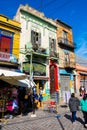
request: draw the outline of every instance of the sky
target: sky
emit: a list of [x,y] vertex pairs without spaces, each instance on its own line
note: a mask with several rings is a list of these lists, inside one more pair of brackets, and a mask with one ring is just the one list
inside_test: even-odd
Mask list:
[[87,0],[0,0],[0,14],[1,14],[5,15],[11,19],[14,17],[20,4],[24,5],[27,4],[37,10],[44,13],[45,16],[52,19],[58,19],[72,27],[73,37],[73,41],[75,44],[75,52],[76,54],[85,58],[87,58]]

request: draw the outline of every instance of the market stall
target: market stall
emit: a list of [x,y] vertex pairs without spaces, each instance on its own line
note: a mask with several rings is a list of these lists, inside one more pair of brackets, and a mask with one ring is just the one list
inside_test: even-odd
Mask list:
[[[23,74],[24,73],[15,72],[7,70],[1,70],[0,68],[0,117],[3,117],[7,112],[11,113],[12,109],[12,103],[13,97],[17,98],[18,101],[18,97],[19,91],[17,90],[25,89],[23,88],[30,87],[30,81],[28,79],[27,75]],[[22,89],[19,89],[20,88]]]

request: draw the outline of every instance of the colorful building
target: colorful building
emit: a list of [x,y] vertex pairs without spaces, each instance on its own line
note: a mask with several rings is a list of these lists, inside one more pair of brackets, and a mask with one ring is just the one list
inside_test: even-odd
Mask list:
[[76,83],[76,87],[77,89],[76,88],[78,95],[79,93],[79,91],[80,87],[84,87],[87,92],[87,67],[85,66],[81,66],[80,64],[76,64],[76,79],[75,77],[76,81],[75,79]]
[[56,33],[57,27],[55,22],[51,19],[45,17],[44,14],[32,8],[27,5],[21,5],[18,9],[18,10],[14,19],[22,24],[21,25],[22,31],[21,29],[20,48],[21,52],[20,57],[20,62],[22,66],[21,67],[22,71],[29,75],[30,80],[32,80],[33,79],[36,84],[37,89],[37,93],[39,93],[39,90],[42,89],[43,93],[43,99],[46,100],[50,98],[50,94],[56,93],[54,92],[58,90],[58,53],[56,48],[57,44],[57,38]]
[[20,23],[10,19],[7,17],[3,15],[0,15],[0,66],[6,66],[4,65],[12,67],[14,66],[16,69],[18,66],[19,53],[20,33],[21,29],[20,27]]
[[[27,84],[23,83],[25,82],[18,81],[24,79],[26,79],[27,77],[25,74],[21,73],[19,73],[19,49],[20,43],[19,45],[20,37],[20,32],[21,30],[20,23],[16,21],[10,19],[6,16],[2,15],[0,15],[0,119],[2,116],[3,118],[5,114],[10,114],[11,111],[12,113],[12,105],[13,97],[16,96],[14,97],[18,98],[18,90],[20,86],[24,88],[25,87],[29,85]],[[28,79],[26,80],[29,81]]]
[[63,22],[59,20],[56,20],[57,26],[57,35],[58,45],[58,49],[57,47],[59,54],[59,83],[60,93],[60,97],[62,97],[64,101],[64,102],[68,102],[69,96],[70,98],[70,93],[73,92],[74,92],[74,75],[73,71],[75,68],[75,61],[74,46],[73,38],[72,29],[70,26]]

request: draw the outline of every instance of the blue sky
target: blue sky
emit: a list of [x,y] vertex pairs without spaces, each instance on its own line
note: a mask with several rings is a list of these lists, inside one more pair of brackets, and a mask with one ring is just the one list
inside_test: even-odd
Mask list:
[[0,0],[0,14],[3,14],[7,16],[12,19],[16,13],[17,10],[20,4],[28,4],[32,7],[42,12],[44,12],[45,16],[54,19],[58,19],[66,23],[72,27],[73,34],[73,38],[76,45],[75,53],[86,58],[87,58],[87,0]]

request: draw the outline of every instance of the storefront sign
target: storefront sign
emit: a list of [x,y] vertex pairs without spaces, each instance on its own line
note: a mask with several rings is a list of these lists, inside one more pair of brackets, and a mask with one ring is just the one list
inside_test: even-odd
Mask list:
[[7,31],[2,30],[1,33],[2,34],[6,36],[12,37],[12,33]]
[[[33,63],[32,68],[33,74],[39,76],[46,76],[46,66],[39,63]],[[23,63],[23,70],[25,73],[29,73],[30,71],[30,64],[28,63]]]
[[17,59],[16,56],[12,55],[8,53],[2,52],[0,52],[0,60],[2,61],[6,61],[10,62],[17,63]]
[[10,61],[10,54],[4,53],[5,52],[0,52],[0,60],[5,61]]

